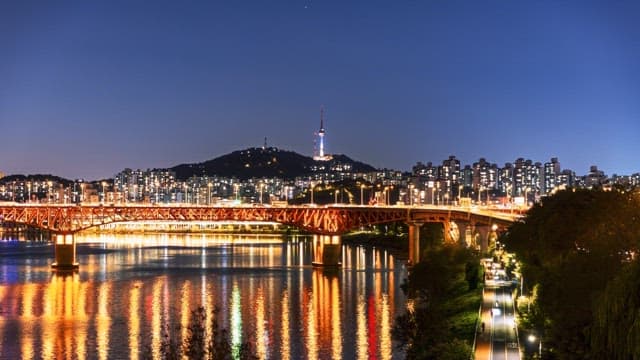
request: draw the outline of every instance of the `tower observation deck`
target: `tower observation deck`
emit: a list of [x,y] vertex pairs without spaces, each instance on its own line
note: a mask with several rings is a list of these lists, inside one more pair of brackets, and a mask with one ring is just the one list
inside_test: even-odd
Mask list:
[[320,116],[320,128],[317,133],[318,141],[318,146],[316,150],[315,148],[314,160],[320,161],[324,161],[331,160],[332,156],[325,153],[325,148],[324,139],[325,135],[324,122],[324,108],[322,106]]

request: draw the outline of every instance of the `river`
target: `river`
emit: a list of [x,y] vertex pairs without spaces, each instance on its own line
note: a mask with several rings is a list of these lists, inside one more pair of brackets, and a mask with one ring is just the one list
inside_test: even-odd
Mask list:
[[187,338],[191,311],[203,306],[208,324],[215,318],[228,332],[232,344],[251,343],[259,357],[265,359],[399,359],[404,357],[390,337],[394,318],[405,310],[405,298],[400,286],[406,275],[404,262],[385,250],[367,247],[343,245],[342,267],[334,271],[311,266],[313,241],[308,237],[285,237],[276,235],[170,234],[141,235],[77,234],[79,271],[71,274],[55,274],[50,269],[54,251],[50,242],[0,241],[0,359],[134,359],[159,356],[164,333],[169,333],[177,340]]

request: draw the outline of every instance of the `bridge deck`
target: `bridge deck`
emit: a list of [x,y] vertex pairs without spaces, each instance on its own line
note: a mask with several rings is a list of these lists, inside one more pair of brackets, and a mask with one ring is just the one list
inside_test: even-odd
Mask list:
[[458,221],[471,222],[475,224],[506,226],[519,219],[520,214],[497,209],[441,206],[352,206],[348,205],[271,207],[267,206],[241,206],[231,207],[197,206],[99,205],[14,205],[0,205],[0,221],[24,224],[60,233],[74,233],[91,227],[118,222],[153,221],[255,221],[276,222],[297,227],[314,233],[331,235],[343,233],[367,225],[399,221],[414,222],[439,222]]

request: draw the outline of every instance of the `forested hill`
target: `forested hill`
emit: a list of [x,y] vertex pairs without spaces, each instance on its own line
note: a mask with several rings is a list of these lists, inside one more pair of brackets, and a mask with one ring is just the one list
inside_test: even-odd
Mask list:
[[352,172],[368,172],[377,171],[374,167],[351,159],[345,155],[334,155],[332,160],[324,161],[317,161],[310,157],[291,151],[282,150],[272,147],[266,148],[250,148],[233,152],[204,162],[191,164],[182,164],[169,169],[175,172],[178,179],[183,180],[192,176],[213,175],[225,177],[236,177],[242,179],[268,177],[276,177],[290,179],[300,176],[310,175],[315,172],[329,172],[347,168]]

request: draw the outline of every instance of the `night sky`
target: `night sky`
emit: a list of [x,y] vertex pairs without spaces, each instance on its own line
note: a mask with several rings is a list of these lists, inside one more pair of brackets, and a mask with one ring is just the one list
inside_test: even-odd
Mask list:
[[562,166],[584,175],[593,164],[608,173],[631,174],[640,170],[640,1],[511,1],[391,0],[381,1],[305,0],[249,1],[106,1],[98,5],[88,1],[0,1],[0,172],[13,173],[50,173],[64,177],[94,179],[110,177],[126,167],[147,169],[207,160],[235,150],[262,145],[266,136],[269,145],[312,156],[314,133],[319,128],[320,108],[324,104],[327,152],[344,154],[377,167],[408,170],[418,161],[439,163],[453,153],[467,165],[483,157],[500,165],[522,157],[542,162],[558,156]]

